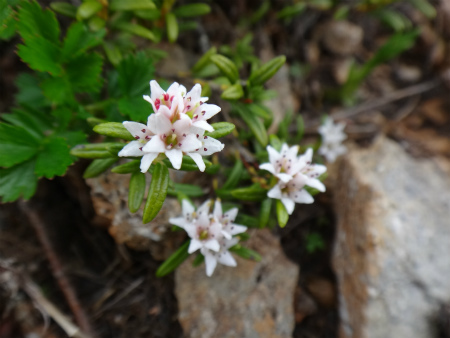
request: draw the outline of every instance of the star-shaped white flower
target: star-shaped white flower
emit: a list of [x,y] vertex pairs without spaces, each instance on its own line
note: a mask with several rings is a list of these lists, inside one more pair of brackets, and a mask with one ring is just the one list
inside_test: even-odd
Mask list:
[[298,161],[297,155],[299,148],[298,146],[289,147],[286,143],[283,144],[280,152],[277,152],[274,148],[269,145],[267,149],[269,156],[269,163],[264,163],[260,165],[260,169],[267,170],[283,182],[287,182],[291,180],[295,174],[299,172],[304,163]]
[[224,213],[222,211],[221,201],[216,199],[213,213],[210,212],[212,202],[209,200],[202,204],[197,211],[187,200],[183,200],[182,205],[182,217],[170,218],[169,222],[182,228],[187,232],[191,240],[187,253],[192,253],[199,250],[205,259],[206,271],[207,276],[211,276],[215,269],[218,263],[229,266],[236,266],[236,262],[232,256],[228,249],[238,243],[239,239],[232,236],[246,231],[247,227],[233,223],[238,211],[236,207]]
[[325,157],[328,162],[334,162],[336,158],[346,153],[347,151],[347,147],[341,143],[347,138],[347,136],[344,131],[345,127],[345,123],[335,123],[331,117],[327,117],[322,125],[317,129],[322,138],[322,142],[321,146],[317,152]]

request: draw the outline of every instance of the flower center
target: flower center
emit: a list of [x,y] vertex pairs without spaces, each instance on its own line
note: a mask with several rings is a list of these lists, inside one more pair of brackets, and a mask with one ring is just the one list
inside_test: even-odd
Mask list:
[[202,230],[199,234],[199,238],[200,240],[204,240],[208,239],[209,235],[209,232],[206,229]]
[[171,148],[175,145],[177,144],[177,135],[174,133],[172,133],[172,134],[166,137],[165,142],[167,146]]

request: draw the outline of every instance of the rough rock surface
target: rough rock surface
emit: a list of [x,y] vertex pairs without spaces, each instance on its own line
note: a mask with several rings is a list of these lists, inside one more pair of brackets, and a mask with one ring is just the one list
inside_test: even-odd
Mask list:
[[371,148],[351,151],[340,164],[338,182],[335,201],[338,225],[333,262],[339,283],[341,325],[339,337],[370,338],[428,338],[436,336],[433,320],[442,304],[450,301],[450,262],[449,258],[450,240],[450,174],[434,159],[414,159],[404,152],[400,145],[381,137]]
[[356,52],[358,48],[360,48],[363,39],[364,33],[362,28],[357,25],[351,23],[347,21],[342,20],[338,21],[330,21],[325,27],[323,33],[323,43],[327,49],[336,54],[341,55],[350,55]]
[[192,267],[192,259],[187,261],[175,271],[176,285],[175,291],[179,304],[179,320],[187,337],[194,338],[207,338],[211,337],[232,338],[258,338],[263,337],[272,338],[291,337],[295,324],[293,306],[293,298],[300,268],[285,257],[278,240],[267,230],[260,230],[253,233],[246,246],[258,251],[263,257],[262,261],[256,262],[242,259],[237,257],[238,266],[234,268],[219,265],[211,278],[206,277],[204,265],[196,268]]
[[[145,203],[145,199],[140,210],[133,214],[128,209],[128,183],[131,175],[125,175],[108,172],[95,178],[86,180],[91,190],[91,196],[96,214],[95,223],[109,228],[109,232],[113,236],[117,243],[124,244],[133,249],[138,250],[150,250],[155,259],[162,260],[168,257],[170,253],[180,243],[176,239],[172,246],[170,241],[165,241],[161,244],[156,243],[162,240],[164,236],[172,236],[168,231],[172,226],[166,221],[171,217],[178,217],[181,213],[181,209],[177,200],[173,198],[167,198],[160,212],[153,221],[147,224],[142,223],[143,206]],[[149,185],[149,181],[147,178],[147,186]]]

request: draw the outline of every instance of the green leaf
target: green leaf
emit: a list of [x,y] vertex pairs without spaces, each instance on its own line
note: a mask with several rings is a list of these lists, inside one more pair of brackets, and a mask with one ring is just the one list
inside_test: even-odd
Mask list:
[[52,110],[51,115],[55,118],[59,125],[60,129],[66,129],[68,126],[72,118],[73,113],[71,109],[66,106],[59,106]]
[[175,183],[174,185],[174,189],[172,190],[168,190],[168,194],[172,195],[173,196],[177,196],[179,192],[180,193],[190,197],[201,197],[205,195],[205,194],[201,187],[191,184],[183,184]]
[[5,40],[9,40],[15,34],[18,27],[18,22],[16,19],[16,13],[7,1],[0,1],[0,22],[2,23],[0,26],[0,39]]
[[267,195],[267,190],[262,188],[259,184],[255,184],[251,186],[243,188],[235,189],[231,191],[231,195],[235,198],[240,200],[249,201],[260,201],[264,199]]
[[153,220],[156,216],[160,210],[165,200],[167,193],[169,181],[169,172],[167,166],[162,163],[156,163],[152,176],[152,180],[151,182],[143,215],[143,223],[147,223]]
[[262,258],[258,253],[253,250],[243,247],[239,244],[237,244],[228,250],[234,253],[245,259],[256,261],[260,261]]
[[[142,95],[149,92],[149,79],[154,78],[154,71],[155,69],[151,58],[147,57],[144,52],[139,52],[134,55],[129,55],[122,60],[117,69],[118,75],[118,83],[120,88],[124,94],[130,97],[139,97],[140,101],[146,102],[142,99]],[[148,110],[146,110],[146,116],[150,115],[149,114]]]
[[156,9],[156,7],[154,3],[150,0],[125,0],[127,1],[119,0],[112,0],[109,5],[109,9],[113,11],[120,11],[141,10]]
[[252,85],[262,85],[272,77],[274,76],[279,69],[283,66],[286,61],[286,56],[280,56],[271,60],[252,73],[249,80]]
[[137,160],[133,160],[123,164],[117,166],[111,169],[111,172],[121,174],[127,174],[137,172],[141,171],[140,170],[140,164],[141,160],[139,159]]
[[70,151],[71,155],[83,158],[104,158],[117,157],[108,152],[108,147],[112,145],[117,145],[113,143],[94,143],[90,144],[78,145],[76,146]]
[[29,73],[20,73],[15,80],[15,84],[18,88],[18,92],[15,97],[17,104],[24,105],[36,108],[43,107],[46,103],[46,99],[44,96],[42,91],[39,86],[39,80],[33,75]]
[[65,15],[71,18],[75,18],[76,16],[77,8],[73,5],[69,3],[61,2],[53,2],[51,3],[50,4],[50,8],[54,10],[57,13]]
[[44,72],[48,72],[54,76],[62,75],[62,68],[59,63],[60,55],[60,49],[56,45],[42,37],[37,36],[32,39],[28,39],[25,45],[19,45],[17,53],[23,62],[27,63],[31,69],[32,69]]
[[34,172],[35,160],[29,160],[7,169],[0,169],[0,195],[3,203],[15,201],[21,196],[25,199],[28,199],[32,197],[36,190],[37,184],[37,178]]
[[258,228],[259,226],[259,222],[258,218],[244,214],[240,212],[239,213],[236,218],[235,222],[238,224],[241,224],[251,228]]
[[198,254],[195,258],[192,264],[194,266],[192,267],[197,267],[201,264],[203,263],[205,258],[204,257],[201,253],[198,253]]
[[223,137],[229,134],[235,129],[235,125],[231,123],[227,122],[217,122],[210,125],[214,128],[214,132],[205,132],[205,136],[211,137],[216,139],[219,138]]
[[187,241],[176,251],[157,269],[156,274],[157,277],[162,277],[168,274],[173,271],[186,260],[189,256],[188,249],[191,241]]
[[[192,158],[186,155],[184,155],[182,160],[182,164],[180,169],[178,170],[187,171],[198,171],[198,168],[196,164],[192,159]],[[205,164],[206,168],[205,172],[207,172],[210,167],[212,167],[212,163],[209,161],[205,159],[203,159],[203,160]],[[167,158],[162,161],[166,164],[167,168],[168,167],[172,169],[174,168],[168,158]]]
[[277,219],[280,227],[283,228],[285,227],[287,223],[289,218],[289,214],[288,214],[286,209],[283,204],[280,200],[277,200],[276,203],[276,207]]
[[177,39],[179,30],[177,21],[175,15],[169,12],[166,16],[166,22],[167,34],[169,42],[175,42]]
[[2,114],[1,117],[6,121],[16,126],[24,128],[25,130],[37,140],[44,138],[44,133],[52,127],[50,123],[45,118],[46,116],[37,112],[33,112],[25,110],[13,109],[13,114]]
[[102,9],[103,7],[101,3],[95,0],[88,0],[86,1],[85,1],[79,6],[77,10],[76,17],[79,20],[83,20],[87,19],[91,17]]
[[221,94],[221,98],[227,100],[237,100],[243,97],[244,96],[244,92],[242,86],[238,83],[235,84],[230,86]]
[[237,160],[231,172],[228,176],[228,178],[222,187],[222,189],[228,189],[236,187],[242,175],[244,167],[242,161],[238,160]]
[[146,182],[146,175],[140,172],[136,172],[131,175],[129,186],[128,203],[129,210],[133,213],[139,210],[141,204],[143,200],[145,194]]
[[277,18],[280,19],[289,19],[301,14],[307,7],[307,6],[306,2],[299,2],[294,5],[284,7],[282,10],[277,13]]
[[104,42],[103,45],[104,50],[106,55],[108,59],[114,66],[118,66],[122,60],[122,54],[119,47],[117,45],[106,42]]
[[213,55],[214,55],[218,52],[217,51],[216,47],[211,47],[197,62],[193,67],[192,70],[192,72],[197,73],[204,69],[205,67],[211,63],[210,57]]
[[250,111],[246,105],[241,103],[235,102],[237,103],[233,103],[232,107],[236,110],[252,132],[261,146],[265,147],[268,143],[268,137],[267,132],[261,120]]
[[226,57],[225,56],[216,54],[211,56],[210,59],[229,80],[231,83],[235,83],[239,78],[239,72],[236,66],[233,61],[232,61]]
[[261,228],[265,228],[269,222],[272,205],[272,199],[270,198],[266,198],[261,204],[259,219],[259,227]]
[[154,21],[160,19],[161,15],[161,11],[158,9],[152,9],[148,10],[136,10],[134,13],[136,16],[145,20]]
[[89,166],[88,166],[84,172],[83,177],[85,179],[97,177],[98,176],[104,172],[118,160],[117,158],[109,158],[107,159],[97,159],[93,160]]
[[69,61],[66,68],[68,78],[74,92],[98,92],[102,86],[102,79],[101,75],[103,60],[98,54],[93,53],[91,54],[82,54]]
[[19,32],[27,45],[33,40],[40,37],[39,41],[45,41],[48,43],[58,45],[59,41],[60,30],[58,22],[54,13],[50,10],[42,10],[39,4],[35,1],[28,2],[24,1],[21,5],[18,18],[19,22]]
[[103,135],[112,137],[119,138],[130,141],[134,140],[134,138],[130,133],[124,126],[122,123],[114,122],[108,122],[106,123],[102,123],[97,125],[92,129],[97,133]]
[[82,144],[82,143],[86,142],[87,137],[86,133],[85,135],[82,131],[64,131],[56,133],[55,132],[55,136],[58,136],[64,138],[69,146],[69,147],[73,147],[78,144]]
[[88,26],[91,31],[96,32],[97,32],[104,29],[106,25],[106,21],[98,16],[92,16],[88,21]]
[[173,10],[172,13],[178,17],[196,17],[204,15],[210,13],[211,9],[209,5],[201,3],[196,3],[192,4],[189,4],[180,6]]
[[63,43],[62,52],[62,56],[64,60],[72,59],[77,56],[84,53],[91,48],[95,47],[101,43],[106,33],[106,29],[102,29],[94,33],[87,30],[85,26],[82,22],[76,22],[71,25],[68,30],[65,38]]
[[41,87],[44,94],[48,101],[54,104],[58,104],[73,103],[75,100],[71,85],[66,76],[62,77],[49,77],[42,82]]
[[124,22],[117,24],[115,27],[125,32],[133,34],[150,40],[154,42],[159,42],[159,40],[157,36],[151,31],[143,26],[136,24],[129,23],[125,22]]
[[0,167],[10,167],[27,160],[34,156],[38,149],[39,141],[30,134],[25,128],[2,123],[0,123]]
[[130,120],[143,122],[147,121],[148,117],[152,112],[152,108],[150,104],[146,101],[142,99],[142,97],[137,96],[135,97],[125,97],[121,98],[118,102],[118,106],[120,113],[130,118]]
[[43,149],[39,153],[36,160],[35,173],[39,178],[43,176],[50,179],[57,175],[58,176],[64,175],[69,165],[73,164],[73,159],[70,153],[69,146],[64,138],[52,136],[44,140]]

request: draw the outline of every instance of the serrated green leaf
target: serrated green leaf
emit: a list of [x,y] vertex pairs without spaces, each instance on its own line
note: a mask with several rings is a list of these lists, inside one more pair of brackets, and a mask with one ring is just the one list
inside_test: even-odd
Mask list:
[[97,133],[103,135],[112,137],[119,138],[130,141],[134,140],[134,137],[130,133],[124,126],[122,123],[114,122],[108,122],[106,123],[102,123],[97,125],[92,129]]
[[244,121],[252,132],[261,146],[265,147],[268,142],[268,137],[267,132],[262,122],[256,115],[251,112],[245,104],[240,103],[236,102],[232,106]]
[[[154,78],[154,68],[152,60],[143,52],[139,52],[134,55],[130,55],[123,59],[117,68],[118,76],[118,83],[124,95],[131,97],[138,97],[142,102],[142,95],[149,92],[149,79]],[[149,116],[149,111],[147,110],[145,115]]]
[[15,201],[21,196],[25,199],[28,199],[32,197],[36,190],[37,184],[37,178],[34,172],[35,159],[32,159],[7,169],[0,169],[0,194],[3,203]]
[[193,67],[192,70],[192,72],[197,73],[201,71],[203,69],[209,64],[211,63],[210,57],[213,55],[214,55],[218,52],[217,51],[216,47],[211,47],[197,62]]
[[165,200],[167,193],[169,181],[169,172],[167,166],[162,163],[156,163],[154,166],[154,170],[152,176],[152,180],[151,182],[143,215],[143,223],[147,223],[153,220],[156,216],[160,210]]
[[87,19],[91,17],[102,9],[103,7],[101,3],[95,0],[88,0],[86,1],[85,1],[79,6],[77,10],[76,17],[79,20],[83,20]]
[[60,30],[58,22],[54,13],[49,10],[43,10],[36,1],[23,2],[19,10],[18,21],[19,19],[19,32],[27,46],[31,40],[41,37],[40,41],[44,40],[55,45],[59,45],[59,40]]
[[276,203],[276,207],[277,219],[280,227],[283,228],[285,227],[289,219],[289,215],[285,207],[281,201],[277,199]]
[[70,165],[74,162],[72,157],[70,154],[70,150],[69,146],[64,138],[52,136],[44,140],[43,147],[36,158],[35,173],[38,177],[45,177],[50,179],[56,176],[60,176],[64,175],[69,165]]
[[60,129],[66,129],[70,122],[73,114],[71,109],[65,106],[59,106],[54,109],[53,109],[51,113],[58,123]]
[[217,122],[210,125],[214,128],[214,132],[205,132],[205,136],[211,137],[216,139],[219,138],[223,137],[229,134],[235,129],[235,125],[231,123],[227,122]]
[[277,71],[283,66],[286,61],[286,56],[279,56],[266,63],[258,69],[251,74],[249,80],[252,85],[262,85],[276,74]]
[[69,3],[63,2],[53,2],[51,3],[50,4],[50,8],[54,10],[57,13],[62,14],[71,18],[75,18],[76,16],[77,8],[73,5]]
[[139,159],[137,160],[133,160],[123,164],[117,166],[111,169],[111,172],[121,174],[127,174],[137,172],[141,171],[140,170],[140,164],[141,160]]
[[39,140],[32,136],[25,128],[2,123],[0,123],[0,167],[11,167],[19,163],[26,161],[35,155],[39,146]]
[[84,172],[83,177],[85,179],[97,177],[98,176],[104,172],[115,163],[116,163],[118,159],[116,158],[109,158],[107,159],[96,159],[91,162]]
[[256,261],[260,261],[262,259],[261,257],[256,251],[243,247],[239,244],[235,246],[228,250],[234,253],[245,259]]
[[16,13],[7,1],[0,1],[0,22],[2,23],[0,26],[0,39],[5,40],[9,40],[15,33],[18,27],[18,22],[16,19]]
[[178,7],[171,12],[178,17],[196,17],[208,14],[211,10],[210,6],[206,4],[200,3],[193,3],[195,4],[191,4],[183,5]]
[[188,249],[191,241],[187,241],[176,251],[157,269],[156,274],[157,277],[162,277],[168,274],[173,271],[186,260],[189,256]]
[[232,170],[228,176],[228,178],[222,187],[222,189],[230,189],[236,187],[242,175],[244,167],[242,161],[238,160],[237,160]]
[[159,42],[159,40],[157,36],[150,30],[143,26],[126,22],[118,23],[115,27],[125,32],[133,34],[150,40],[154,42]]
[[150,0],[125,0],[127,1],[119,0],[112,0],[109,5],[109,9],[113,11],[120,11],[141,10],[156,9],[156,7],[154,3]]
[[242,86],[238,83],[237,83],[230,86],[221,94],[221,98],[227,100],[237,100],[243,97],[244,96],[244,92]]
[[235,198],[240,200],[249,201],[260,201],[264,199],[267,195],[267,190],[262,188],[259,184],[255,184],[251,186],[243,188],[235,189],[231,191],[231,195]]
[[237,80],[239,80],[239,72],[236,66],[233,61],[222,55],[217,54],[211,56],[210,59],[229,80],[233,85]]
[[102,29],[94,33],[87,30],[85,26],[82,22],[76,22],[71,25],[68,30],[65,38],[63,42],[62,53],[62,59],[67,60],[72,59],[77,56],[84,53],[91,48],[99,45],[102,41],[106,33],[106,29]]
[[269,222],[272,205],[272,199],[270,198],[266,198],[261,204],[260,212],[259,217],[259,227],[261,228],[265,228]]
[[68,80],[66,76],[61,77],[49,77],[43,81],[40,85],[44,94],[48,101],[54,104],[75,103],[75,98],[72,89],[71,85]]
[[66,70],[68,78],[74,92],[98,92],[102,86],[102,79],[101,75],[103,60],[98,54],[93,53],[91,54],[82,54],[71,60],[67,63]]
[[128,203],[129,210],[133,213],[139,210],[140,206],[142,203],[145,194],[146,182],[146,175],[140,172],[136,172],[131,175],[129,186]]
[[24,128],[27,132],[31,134],[36,140],[42,139],[45,131],[49,130],[52,126],[41,116],[37,113],[24,110],[13,109],[13,113],[9,114],[2,114],[1,117],[6,121],[16,126]]
[[153,112],[150,104],[146,101],[141,98],[143,97],[122,97],[118,102],[118,106],[120,113],[130,118],[130,120],[135,121],[145,122],[148,118],[149,114]]
[[179,30],[177,20],[174,14],[170,13],[169,12],[166,16],[166,24],[167,34],[169,42],[175,42],[177,39]]
[[54,76],[62,75],[62,68],[59,63],[60,57],[60,49],[56,45],[42,37],[37,36],[32,39],[28,39],[25,45],[19,45],[17,53],[23,62],[27,63],[31,69],[32,69],[44,72],[48,72]]
[[20,73],[15,80],[15,84],[18,88],[18,92],[15,97],[17,103],[21,105],[29,106],[35,108],[43,107],[47,103],[42,91],[39,86],[39,80],[33,75],[29,73]]
[[85,135],[82,131],[61,131],[63,132],[59,132],[55,133],[55,136],[61,137],[65,139],[69,147],[73,147],[78,144],[82,144],[82,143],[86,142],[87,137],[86,133]]

